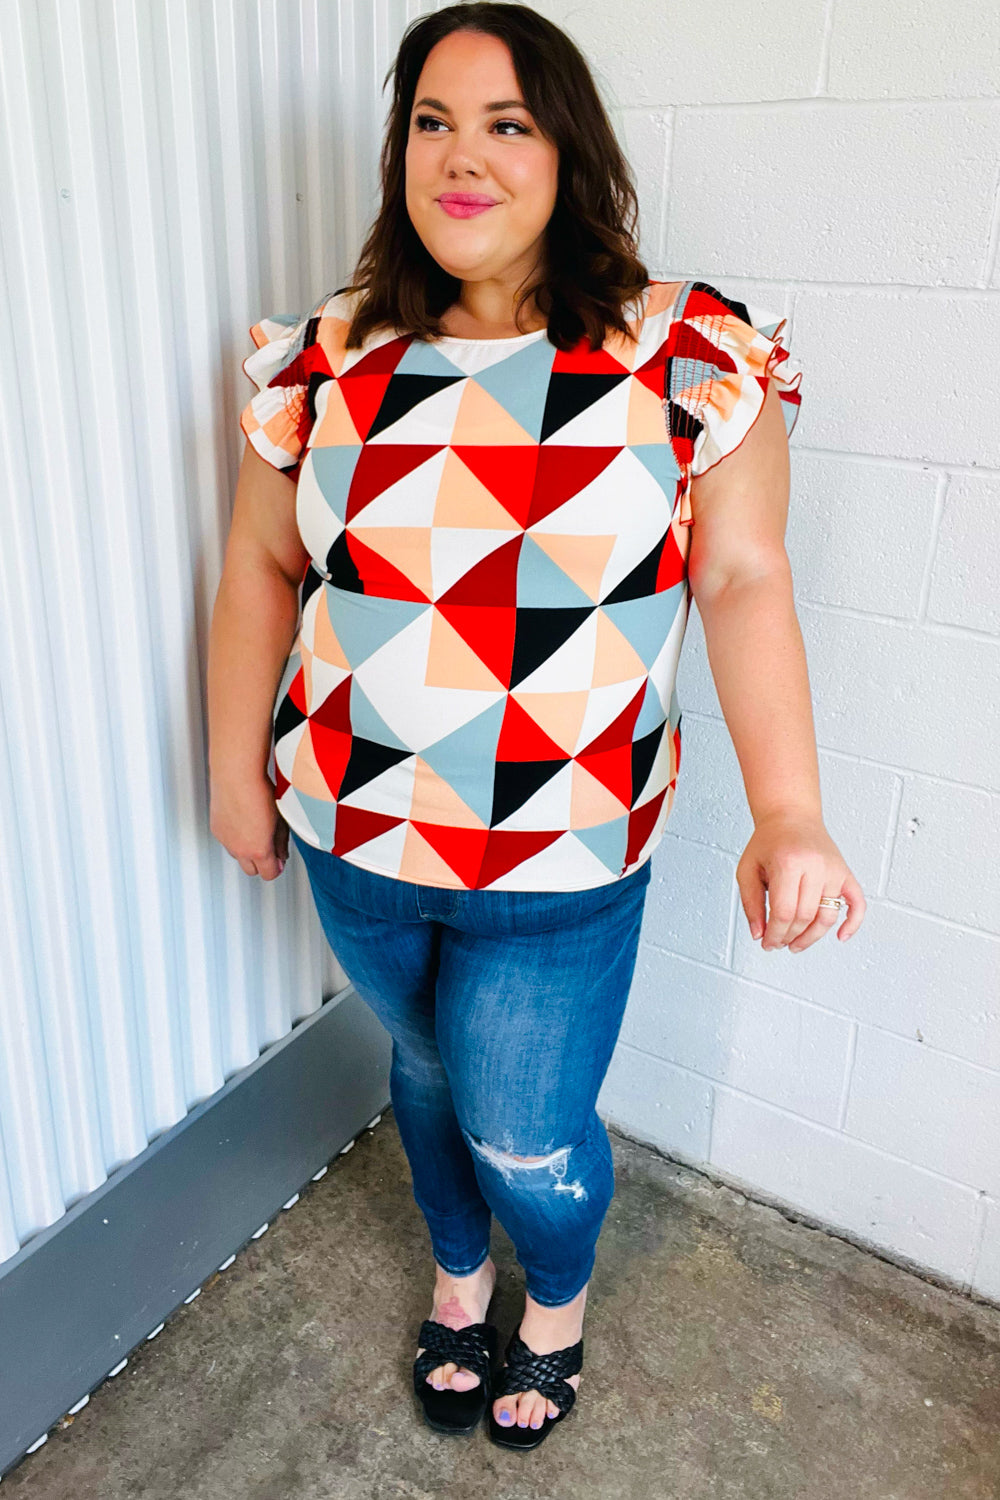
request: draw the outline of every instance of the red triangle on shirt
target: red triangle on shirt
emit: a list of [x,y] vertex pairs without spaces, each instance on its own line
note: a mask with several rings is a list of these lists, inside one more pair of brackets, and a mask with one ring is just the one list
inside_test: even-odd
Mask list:
[[[519,532],[507,541],[502,543],[462,575],[436,602],[438,608],[447,605],[501,606],[510,610],[512,615],[517,602],[517,570],[524,533]],[[446,611],[442,610],[451,623],[462,630]]]
[[332,852],[336,855],[343,855],[355,848],[378,837],[393,828],[406,823],[406,819],[366,810],[338,802],[335,823],[335,843]]
[[287,690],[287,697],[303,715],[307,714],[305,691],[304,669],[300,667],[293,678]]
[[349,529],[346,533],[347,548],[359,576],[363,581],[365,595],[426,603],[430,603],[430,597],[425,593],[405,574],[390,563],[382,554],[367,546]]
[[628,821],[627,849],[625,859],[626,864],[634,862],[640,855],[652,832],[668,788],[664,788],[649,802],[631,812]]
[[607,348],[591,349],[589,339],[582,335],[577,344],[568,350],[557,350],[552,363],[552,374],[621,375],[628,372],[627,366]]
[[521,527],[525,527],[540,451],[539,446],[533,442],[522,445],[478,445],[452,444],[451,449]]
[[517,617],[515,609],[507,605],[485,606],[444,604],[439,600],[434,604],[442,616],[502,685],[510,682]]
[[478,887],[485,888],[517,866],[549,846],[564,835],[562,831],[503,831],[493,830],[489,833],[487,847],[482,859],[478,879]]
[[414,444],[366,443],[360,450],[352,475],[345,513],[345,524],[349,525],[372,500],[380,498],[387,489],[441,451],[443,444]]
[[631,743],[597,752],[581,751],[574,758],[627,808],[630,806],[632,794],[632,750]]
[[309,729],[314,757],[320,772],[332,796],[337,799],[344,775],[351,757],[352,735],[348,732],[326,728],[311,719]]
[[634,730],[646,692],[646,685],[644,681],[636,692],[633,698],[609,725],[574,758],[582,762],[586,756],[624,747],[630,749]]
[[569,760],[565,750],[550,738],[515,699],[508,697],[496,752],[496,759],[500,761]]
[[675,537],[673,527],[670,527],[661,550],[653,592],[659,593],[668,589],[681,582],[685,576],[686,564],[682,556]]
[[539,449],[539,461],[526,526],[534,525],[564,504],[593,481],[623,450],[624,445],[578,447],[567,445],[542,445]]
[[327,730],[351,733],[351,716],[350,709],[352,676],[348,676],[332,690],[318,707],[316,707],[310,717],[310,722],[315,726],[321,726]]
[[412,819],[412,825],[451,868],[467,888],[475,888],[477,881],[477,876],[484,853],[488,831],[484,829],[472,829],[446,826]]

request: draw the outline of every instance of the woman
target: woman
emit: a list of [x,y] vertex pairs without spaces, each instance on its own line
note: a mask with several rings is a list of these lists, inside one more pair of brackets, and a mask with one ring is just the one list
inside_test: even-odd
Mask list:
[[[594,1104],[614,1048],[632,978],[652,855],[671,811],[681,750],[674,680],[692,588],[703,619],[711,665],[756,827],[736,870],[746,919],[765,949],[809,947],[851,906],[841,939],[861,925],[865,899],[823,823],[808,682],[783,540],[788,498],[787,434],[797,414],[800,373],[747,309],[704,283],[651,281],[634,251],[634,188],[584,60],[566,34],[524,5],[466,3],[413,22],[400,46],[382,166],[383,202],[348,288],[324,296],[305,318],[267,318],[251,330],[259,349],[243,365],[260,389],[241,416],[247,439],[211,636],[209,676],[212,831],[248,874],[275,879],[287,859],[289,830],[306,865],[320,920],[344,970],[393,1035],[391,1099],[437,1266],[431,1313],[420,1329],[413,1387],[436,1430],[469,1432],[488,1407],[491,1439],[507,1447],[534,1448],[572,1407],[581,1377],[584,1309],[598,1235],[615,1187],[611,1149]],[[488,1250],[494,1213],[509,1233],[526,1276],[525,1311],[496,1372],[497,1330],[485,1320],[497,1272]]]

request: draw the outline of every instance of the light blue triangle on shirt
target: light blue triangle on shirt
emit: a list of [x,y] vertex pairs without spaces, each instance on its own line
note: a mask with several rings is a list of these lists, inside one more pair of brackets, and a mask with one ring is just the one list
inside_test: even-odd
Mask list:
[[493,798],[493,775],[483,775],[483,769],[494,765],[506,704],[506,694],[483,712],[439,741],[418,752],[427,763],[482,820],[489,827]]
[[526,531],[519,555],[516,582],[516,603],[519,608],[536,607],[596,607],[595,601],[580,588],[551,558],[530,533]]
[[613,603],[601,603],[601,608],[634,648],[648,669],[659,655],[685,593],[686,585],[683,580],[672,587],[644,597]]
[[545,337],[474,373],[473,377],[478,385],[496,400],[535,442],[540,442],[548,389],[556,349]]
[[633,741],[659,728],[666,720],[659,694],[652,681],[647,678],[644,699],[633,732]]
[[682,476],[665,425],[664,430],[664,439],[662,443],[635,444],[629,445],[629,451],[638,459],[653,477],[671,502],[674,498],[678,479]]
[[336,803],[314,798],[295,788],[295,795],[307,819],[327,852],[333,849],[335,838]]
[[342,525],[346,525],[346,510],[352,482],[363,444],[333,444],[329,446],[314,447],[310,449],[312,472],[326,504]]
[[364,691],[355,675],[351,679],[350,698],[350,713],[351,727],[353,734],[378,744],[412,753],[409,748],[385,722]]
[[324,581],[328,595],[327,606],[330,621],[352,670],[357,670],[371,656],[424,612],[435,608],[432,604],[419,601],[396,600],[380,596],[369,596],[338,588]]
[[619,874],[626,857],[628,838],[628,813],[608,822],[588,828],[573,830],[573,836],[577,839],[609,869]]

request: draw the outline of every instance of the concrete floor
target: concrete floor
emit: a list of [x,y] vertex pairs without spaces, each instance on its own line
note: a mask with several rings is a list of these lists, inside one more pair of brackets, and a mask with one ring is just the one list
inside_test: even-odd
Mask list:
[[[92,1396],[90,1404],[4,1479],[3,1500],[390,1500],[543,1500],[791,1500],[996,1500],[1000,1493],[1000,1310],[978,1305],[757,1205],[612,1133],[618,1186],[601,1238],[587,1308],[585,1361],[577,1407],[536,1452],[518,1455],[494,1447],[482,1426],[470,1439],[439,1436],[424,1425],[409,1383],[417,1329],[431,1307],[429,1247],[391,1111],[261,1237]],[[500,1273],[494,1311],[503,1342],[519,1317],[522,1282],[510,1242],[497,1224],[492,1249]]]

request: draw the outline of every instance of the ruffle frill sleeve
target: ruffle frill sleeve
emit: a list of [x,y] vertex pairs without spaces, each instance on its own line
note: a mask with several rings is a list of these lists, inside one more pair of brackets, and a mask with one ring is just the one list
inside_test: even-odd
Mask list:
[[305,315],[274,314],[263,318],[248,330],[257,349],[243,361],[242,369],[258,389],[240,414],[240,426],[259,455],[276,468],[296,478],[313,422],[309,399],[309,366],[307,351],[309,332],[314,316],[313,312]]
[[692,525],[694,520],[690,504],[690,480],[706,472],[740,445],[762,410],[769,379],[778,389],[787,437],[792,433],[799,415],[803,372],[781,339],[787,322],[766,309],[728,297],[710,284],[694,281],[686,288],[682,310],[675,326],[667,373],[667,392],[664,402],[671,441],[681,472],[680,524]]

